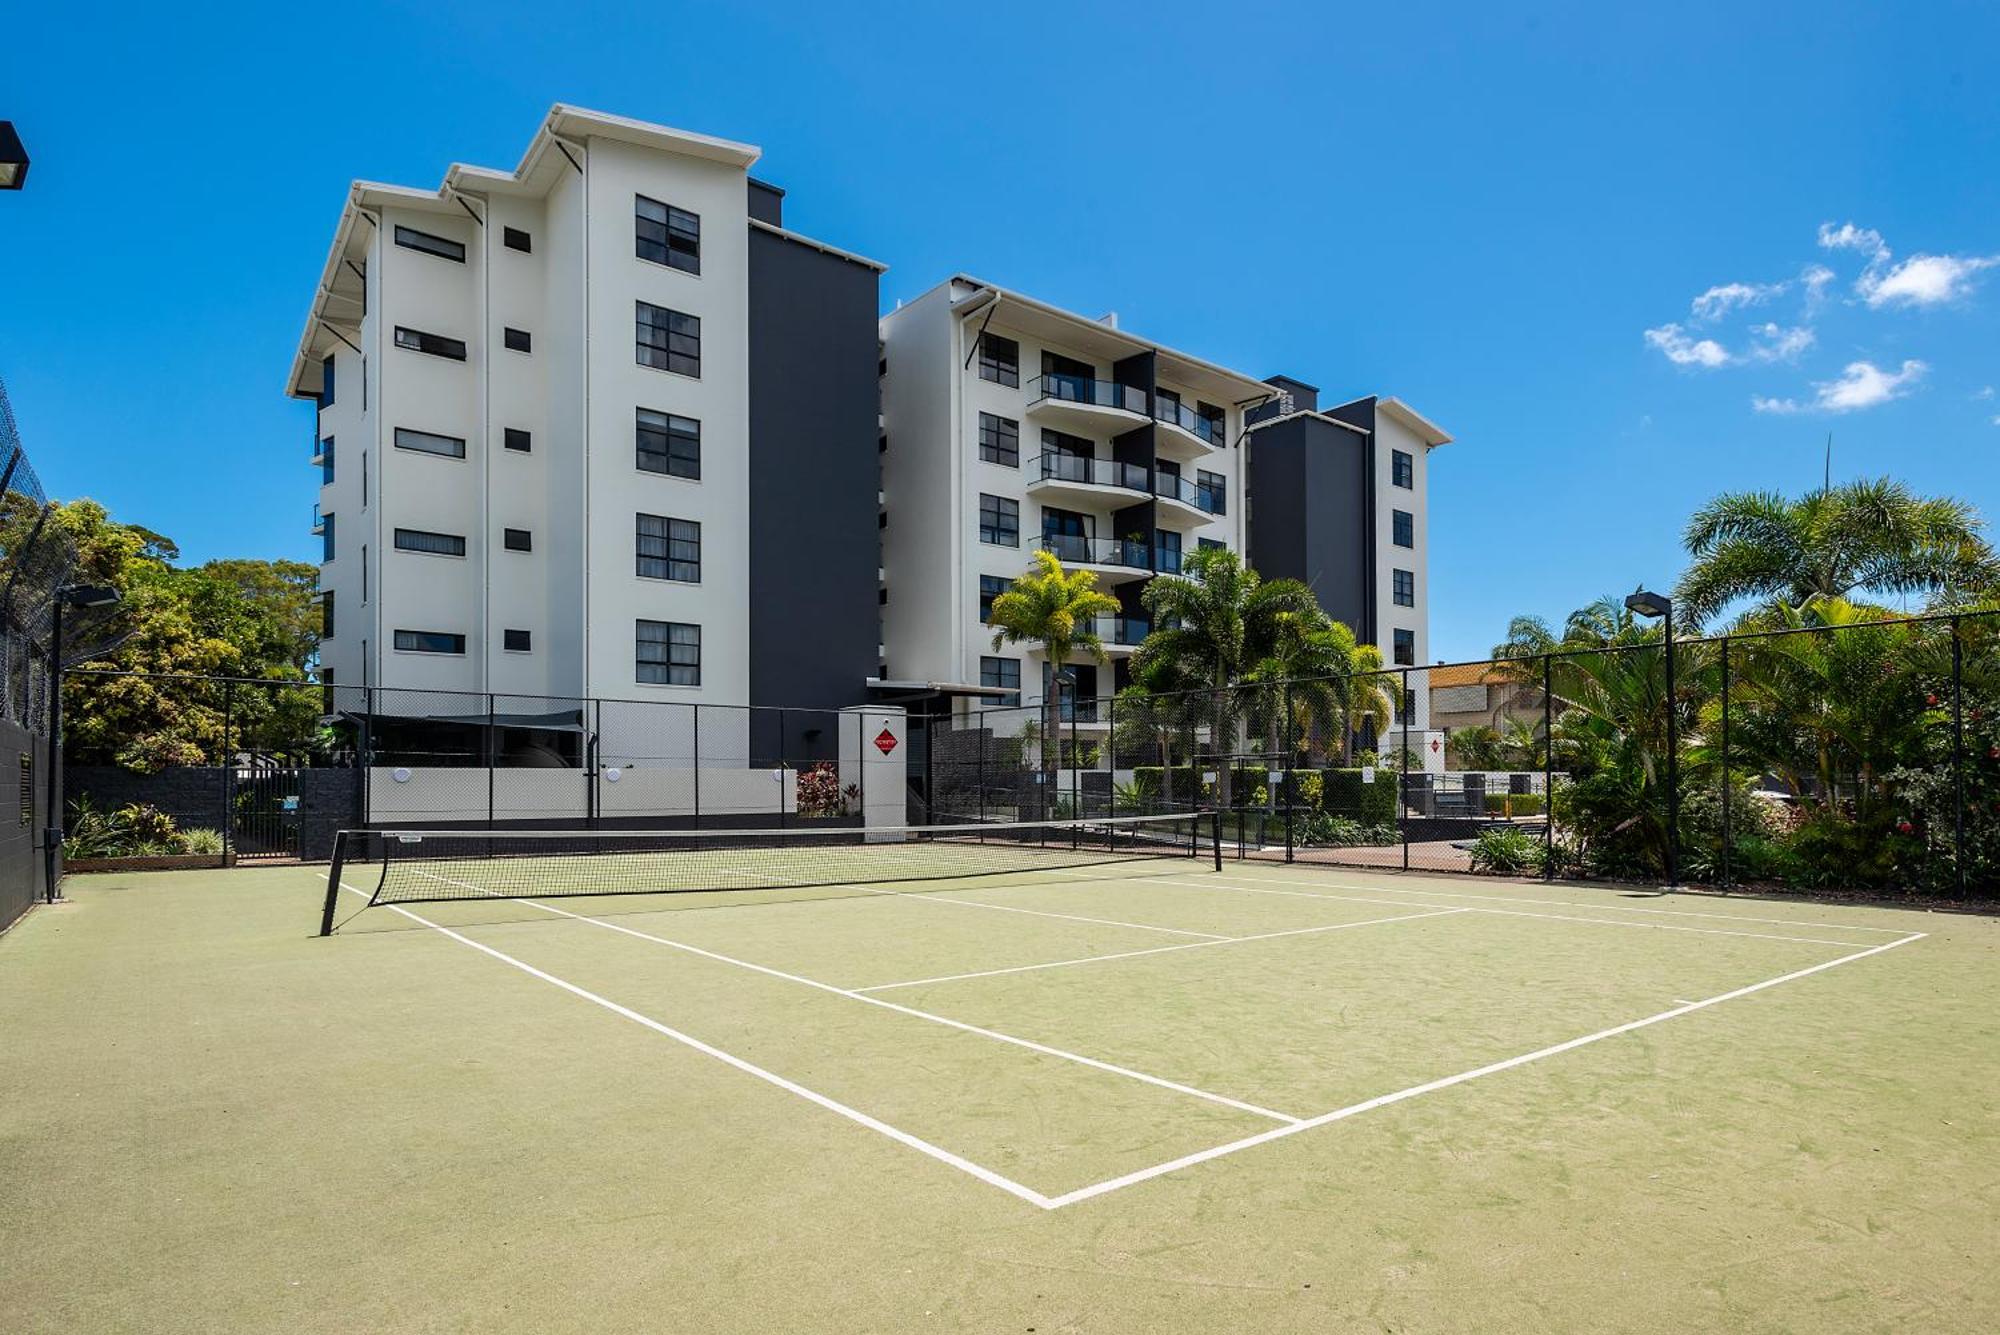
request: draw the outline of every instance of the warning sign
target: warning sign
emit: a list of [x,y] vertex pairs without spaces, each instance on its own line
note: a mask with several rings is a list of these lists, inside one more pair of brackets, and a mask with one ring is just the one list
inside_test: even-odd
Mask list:
[[874,746],[886,757],[892,753],[898,744],[897,738],[886,726],[874,740]]

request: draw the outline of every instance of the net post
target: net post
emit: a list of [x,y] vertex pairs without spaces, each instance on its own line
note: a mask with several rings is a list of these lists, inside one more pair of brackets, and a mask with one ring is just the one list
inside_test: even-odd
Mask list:
[[332,935],[337,902],[350,831],[338,831],[330,864],[327,888],[322,911],[319,934],[323,937]]
[[1222,830],[1222,813],[1220,809],[1212,809],[1209,814],[1209,828],[1212,870],[1219,873],[1223,870],[1221,828]]
[[1724,888],[1730,887],[1733,877],[1732,854],[1730,736],[1731,686],[1730,639],[1726,634],[1720,644],[1721,699],[1721,883]]
[[1282,756],[1285,767],[1285,789],[1283,822],[1285,842],[1285,863],[1290,864],[1295,861],[1294,826],[1296,815],[1296,792],[1294,776],[1294,765],[1297,742],[1293,732],[1296,725],[1290,684],[1288,680],[1281,687],[1281,701],[1282,715],[1279,733],[1283,743]]
[[1555,869],[1554,845],[1554,827],[1552,669],[1553,655],[1544,655],[1542,660],[1543,704],[1543,771],[1544,779],[1543,802],[1545,823],[1543,880],[1553,882]]
[[1952,689],[1952,759],[1954,794],[1954,875],[1957,892],[1962,898],[1965,891],[1965,821],[1966,811],[1964,761],[1965,756],[1963,718],[1963,643],[1959,616],[1953,616],[1950,621]]
[[1399,695],[1396,703],[1402,726],[1399,747],[1398,781],[1396,786],[1399,838],[1402,848],[1402,870],[1410,870],[1410,834],[1407,820],[1409,760],[1409,733],[1411,696],[1409,686],[1409,671],[1406,667],[1399,673]]

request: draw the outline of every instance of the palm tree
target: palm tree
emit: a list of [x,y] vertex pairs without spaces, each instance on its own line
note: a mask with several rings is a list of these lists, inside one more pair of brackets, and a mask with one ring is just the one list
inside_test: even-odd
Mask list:
[[1693,514],[1683,536],[1692,561],[1675,591],[1678,607],[1691,624],[1708,620],[1738,599],[1749,598],[1798,610],[1817,599],[1853,599],[1857,594],[1920,595],[1950,601],[2000,584],[2000,565],[1982,533],[1984,525],[1973,506],[1949,497],[1921,498],[1900,483],[1884,477],[1815,491],[1795,501],[1771,492],[1728,493],[1714,499]]
[[[1135,673],[1162,663],[1210,693],[1213,702],[1208,719],[1211,751],[1235,746],[1244,710],[1239,687],[1259,664],[1272,657],[1286,628],[1285,614],[1305,619],[1321,612],[1308,585],[1290,578],[1265,582],[1226,547],[1197,550],[1183,561],[1182,576],[1154,578],[1142,596],[1155,628],[1134,656]],[[1226,808],[1232,801],[1230,766],[1219,766],[1219,798]]]
[[996,650],[1004,644],[1032,644],[1041,650],[1051,673],[1050,687],[1045,691],[1043,743],[1039,748],[1045,774],[1044,799],[1054,794],[1058,739],[1061,733],[1055,676],[1074,652],[1083,651],[1100,664],[1108,660],[1101,641],[1093,627],[1096,617],[1112,615],[1120,610],[1116,600],[1096,589],[1096,576],[1089,571],[1067,572],[1052,552],[1035,551],[1030,569],[994,600],[989,620],[996,628],[992,644]]

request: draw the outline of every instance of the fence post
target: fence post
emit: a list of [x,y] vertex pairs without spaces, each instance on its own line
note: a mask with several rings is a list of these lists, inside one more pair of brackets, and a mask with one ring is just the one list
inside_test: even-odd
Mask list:
[[496,737],[496,701],[493,692],[487,692],[486,726],[484,730],[484,758],[488,774],[488,810],[487,823],[489,830],[494,829],[496,814],[496,776],[497,760]]
[[1116,693],[1107,699],[1107,731],[1104,751],[1109,785],[1106,814],[1114,817],[1120,814],[1117,807],[1116,766]]
[[1721,672],[1721,749],[1722,771],[1721,816],[1721,886],[1726,889],[1731,886],[1733,878],[1731,812],[1732,796],[1730,738],[1730,694],[1731,680],[1730,639],[1725,635],[1721,642],[1720,658]]
[[1544,881],[1554,880],[1555,862],[1554,850],[1553,719],[1552,655],[1544,654],[1542,663],[1544,716],[1543,745],[1544,757],[1543,770],[1544,784],[1543,797],[1545,825]]
[[1295,723],[1290,681],[1281,684],[1281,725],[1279,729],[1282,759],[1285,766],[1285,789],[1283,823],[1285,843],[1285,861],[1288,865],[1294,861],[1294,824],[1296,809],[1296,786],[1294,774],[1294,765],[1297,742],[1294,732]]
[[224,700],[221,753],[219,758],[223,769],[223,797],[222,828],[224,864],[226,867],[235,842],[235,768],[231,760],[230,747],[233,718],[233,681],[227,679],[224,683]]
[[1399,752],[1399,775],[1396,787],[1396,794],[1399,834],[1402,851],[1402,870],[1410,870],[1410,845],[1407,815],[1407,779],[1408,775],[1410,704],[1409,671],[1406,667],[1399,674],[1399,693],[1396,703],[1396,709],[1401,721]]
[[[790,771],[786,754],[787,746],[786,711],[782,706],[777,709],[777,723],[778,737],[777,741],[779,826],[783,828],[788,826],[785,798],[785,780]],[[753,709],[747,709],[747,721],[754,735],[755,714]]]
[[972,731],[977,752],[976,775],[977,812],[976,819],[982,827],[985,823],[986,786],[986,751],[989,738],[985,726],[985,709],[968,713],[974,724]]
[[1953,764],[1955,801],[1954,806],[1954,869],[1956,889],[1961,899],[1965,891],[1965,814],[1963,720],[1962,700],[1963,682],[1962,643],[1959,618],[1954,616],[1950,623],[1952,640]]
[[690,706],[692,713],[692,777],[693,829],[701,829],[701,798],[700,705],[696,703]]
[[[1082,708],[1076,679],[1072,676],[1069,687],[1070,709],[1070,748],[1069,765],[1072,776],[1072,809],[1070,815],[1072,819],[1080,819],[1082,815],[1081,774],[1078,738],[1078,714]],[[1080,829],[1072,842],[1080,836]]]
[[361,796],[362,809],[359,824],[364,827],[371,827],[374,823],[372,804],[372,780],[373,760],[372,723],[375,711],[375,687],[363,686],[363,710],[358,732],[358,759],[362,769]]

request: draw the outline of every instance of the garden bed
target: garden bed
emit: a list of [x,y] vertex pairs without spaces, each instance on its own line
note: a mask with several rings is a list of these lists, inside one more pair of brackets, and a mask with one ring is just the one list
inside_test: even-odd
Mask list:
[[236,860],[235,853],[179,853],[175,854],[144,854],[123,856],[64,859],[63,868],[65,873],[210,869],[233,866]]

